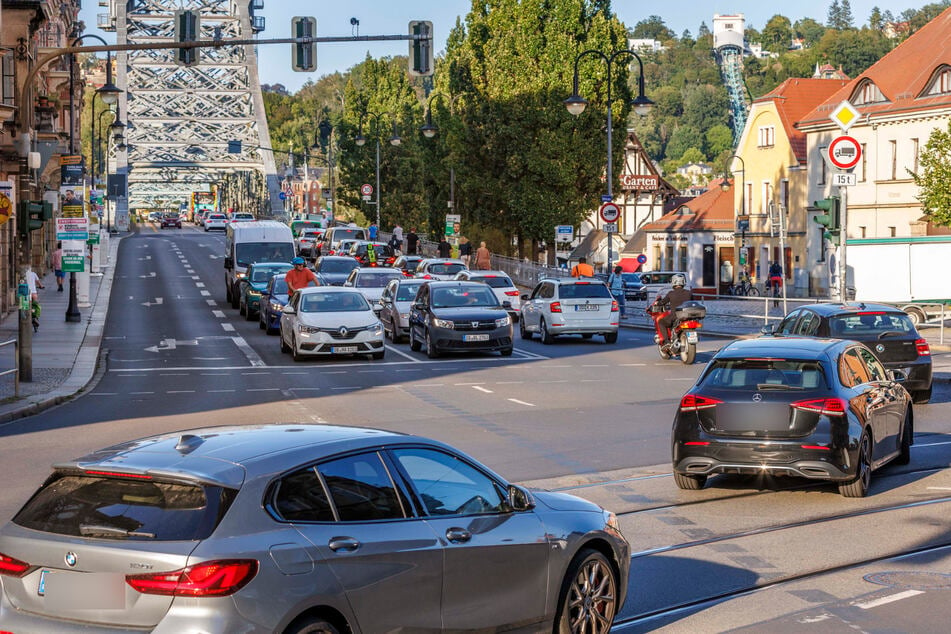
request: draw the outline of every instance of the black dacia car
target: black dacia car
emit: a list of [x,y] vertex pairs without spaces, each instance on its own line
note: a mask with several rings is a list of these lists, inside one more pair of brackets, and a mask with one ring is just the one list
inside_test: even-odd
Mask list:
[[772,336],[803,336],[852,340],[862,342],[873,351],[888,370],[900,370],[908,377],[902,384],[911,394],[915,403],[928,403],[932,393],[932,363],[929,344],[917,331],[910,317],[903,311],[893,306],[878,304],[858,303],[854,304],[819,304],[804,306],[791,311],[780,323],[764,327],[763,333]]
[[425,344],[429,358],[435,358],[446,352],[481,351],[498,351],[503,356],[511,356],[514,347],[512,319],[508,313],[512,303],[506,301],[502,304],[489,286],[481,282],[432,280],[421,285],[409,312],[409,334],[410,346],[413,351],[419,351]]

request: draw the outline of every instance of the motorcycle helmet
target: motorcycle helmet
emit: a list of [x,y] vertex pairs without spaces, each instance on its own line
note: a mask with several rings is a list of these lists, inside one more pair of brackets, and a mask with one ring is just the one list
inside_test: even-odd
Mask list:
[[291,260],[291,264],[296,266],[297,265],[303,265],[305,264],[305,260],[301,257],[296,257]]
[[685,276],[680,274],[671,276],[671,283],[673,287],[685,287],[686,283]]

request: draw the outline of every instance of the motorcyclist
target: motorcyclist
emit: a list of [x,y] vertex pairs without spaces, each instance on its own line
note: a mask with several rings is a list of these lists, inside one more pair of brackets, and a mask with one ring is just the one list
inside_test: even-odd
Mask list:
[[674,311],[685,302],[692,299],[692,293],[685,288],[686,282],[684,275],[677,274],[672,276],[671,281],[672,289],[663,295],[659,295],[654,301],[655,311],[662,311],[659,316],[655,315],[655,321],[657,334],[660,339],[659,344],[664,346],[670,341],[671,330],[674,320]]

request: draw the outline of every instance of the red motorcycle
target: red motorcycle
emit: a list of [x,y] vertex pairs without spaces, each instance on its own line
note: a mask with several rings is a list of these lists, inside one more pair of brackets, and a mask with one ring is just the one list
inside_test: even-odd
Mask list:
[[[699,342],[699,331],[706,314],[705,306],[698,301],[687,301],[674,310],[674,320],[669,333],[662,333],[659,320],[671,313],[653,303],[647,307],[646,311],[654,321],[656,333],[655,340],[661,358],[668,359],[677,355],[684,364],[691,364],[695,361],[697,343]],[[660,344],[666,338],[666,343]]]

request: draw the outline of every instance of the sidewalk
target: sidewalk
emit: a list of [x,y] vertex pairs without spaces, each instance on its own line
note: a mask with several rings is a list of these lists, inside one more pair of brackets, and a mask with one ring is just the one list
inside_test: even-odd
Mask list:
[[[50,272],[40,280],[45,288],[37,290],[42,309],[39,331],[33,334],[32,349],[33,382],[20,382],[19,397],[14,396],[14,379],[12,374],[0,377],[0,423],[31,415],[65,401],[81,392],[93,378],[97,368],[101,342],[113,281],[117,250],[123,234],[114,234],[109,241],[109,255],[106,266],[101,267],[102,275],[90,277],[90,306],[79,308],[81,318],[79,322],[66,322],[65,317],[69,296],[69,276],[65,279],[63,292],[58,292],[54,275]],[[18,338],[18,312],[14,311],[0,320],[0,342]],[[12,369],[16,362],[13,345],[0,348],[0,370]]]

